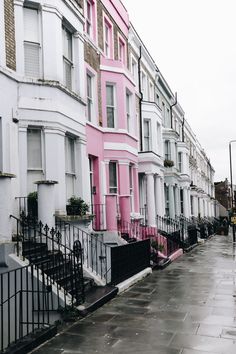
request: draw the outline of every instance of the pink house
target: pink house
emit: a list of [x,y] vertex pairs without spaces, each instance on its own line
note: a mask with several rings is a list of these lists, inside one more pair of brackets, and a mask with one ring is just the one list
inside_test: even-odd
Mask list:
[[104,0],[86,0],[84,4],[84,13],[86,20],[85,30],[86,34],[85,51],[86,73],[87,111],[87,151],[90,163],[91,204],[93,205],[93,212],[96,216],[94,222],[94,229],[117,232],[117,222],[120,218],[124,222],[130,222],[130,220],[139,216],[138,169],[138,134],[136,112],[135,84],[129,70],[128,43],[129,21],[127,12],[120,1]]

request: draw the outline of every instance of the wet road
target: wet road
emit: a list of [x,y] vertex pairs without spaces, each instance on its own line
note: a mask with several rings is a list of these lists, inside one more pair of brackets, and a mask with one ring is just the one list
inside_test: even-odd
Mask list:
[[236,354],[236,259],[230,236],[216,236],[204,244],[197,247],[191,253],[186,254],[162,271],[155,271],[149,276],[83,320],[73,325],[65,332],[54,338],[39,349],[35,353],[56,353],[71,354],[82,353],[86,354],[95,353],[105,353],[182,354],[211,354],[215,353]]

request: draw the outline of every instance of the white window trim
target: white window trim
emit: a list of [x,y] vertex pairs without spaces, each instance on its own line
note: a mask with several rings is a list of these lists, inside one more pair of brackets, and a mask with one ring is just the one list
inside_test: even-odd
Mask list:
[[[152,150],[152,146],[151,131],[151,120],[149,119],[144,118],[143,125],[143,145],[145,149],[145,151],[151,151]],[[146,122],[148,122],[148,134],[149,132],[148,138],[148,142],[149,148],[150,149],[146,150],[145,143],[145,139],[148,137],[145,137],[145,132],[144,134],[145,128],[144,129],[145,125]]]
[[[108,166],[109,174],[109,194],[118,194],[118,162],[116,161],[111,160],[111,162],[110,160]],[[110,163],[114,163],[116,166],[116,186],[111,186],[110,183]],[[111,190],[112,189],[116,189],[116,192],[113,191],[112,193]]]
[[[103,40],[104,50],[104,54],[107,59],[113,59],[114,57],[114,46],[113,41],[114,43],[113,36],[113,25],[109,19],[104,13],[103,15]],[[107,44],[108,44],[108,49],[109,53],[107,55],[106,50],[106,25],[108,28],[108,32],[109,36]]]
[[[36,42],[28,41],[29,40],[25,39],[25,32],[24,35],[23,45],[24,47],[24,74],[26,77],[30,77],[36,79],[38,79],[42,77],[43,68],[42,61],[42,35],[41,37],[42,29],[42,15],[39,9],[35,7],[26,5],[26,6],[23,7],[23,9],[28,9],[32,10],[37,11],[37,18],[38,36],[38,40],[40,41]],[[25,47],[27,44],[30,45],[37,47],[38,47],[39,55],[39,70],[38,75],[34,76],[33,76],[26,74],[25,59]]]
[[[108,85],[113,87],[113,94],[114,106],[108,106],[107,103],[107,96],[106,99],[106,116],[107,124],[106,124],[108,129],[117,129],[117,106],[116,89],[116,84],[111,82],[106,82],[106,89]],[[108,127],[107,107],[113,107],[114,111],[114,127]]]
[[[62,46],[63,50],[62,54],[63,64],[63,83],[67,89],[72,90],[73,90],[73,76],[74,62],[73,64],[74,58],[74,47],[73,34],[63,23],[62,26],[62,31],[68,32],[70,34],[71,38],[71,58],[66,57],[64,54],[63,35],[62,36]],[[65,70],[65,65],[69,65],[70,69],[71,77],[71,86],[68,86],[66,81]]]
[[44,136],[44,132],[42,127],[40,126],[28,126],[27,129],[27,151],[28,149],[28,130],[39,130],[41,134],[41,167],[35,168],[29,167],[28,162],[28,152],[27,155],[27,171],[37,171],[44,172],[44,166],[45,160],[44,162],[45,151]]

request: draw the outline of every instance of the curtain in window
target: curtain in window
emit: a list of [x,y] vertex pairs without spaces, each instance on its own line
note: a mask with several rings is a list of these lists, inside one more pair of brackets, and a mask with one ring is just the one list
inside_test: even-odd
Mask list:
[[28,129],[27,134],[27,152],[28,168],[31,169],[42,169],[42,152],[41,133],[41,129]]

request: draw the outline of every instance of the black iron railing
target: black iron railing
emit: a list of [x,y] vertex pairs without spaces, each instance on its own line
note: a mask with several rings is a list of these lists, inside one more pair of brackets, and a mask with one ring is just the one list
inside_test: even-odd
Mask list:
[[110,247],[103,242],[103,234],[94,234],[96,235],[89,234],[69,222],[63,220],[62,218],[56,217],[56,232],[60,234],[62,238],[63,242],[67,247],[71,248],[75,241],[79,240],[83,251],[83,265],[93,273],[98,276],[106,283],[109,281],[108,276],[108,270],[110,267]]
[[23,259],[27,258],[29,262],[38,266],[51,280],[58,290],[62,291],[64,295],[64,303],[69,295],[72,304],[81,304],[84,300],[84,287],[82,261],[82,248],[80,243],[78,240],[74,240],[73,244],[67,245],[65,244],[60,232],[54,228],[49,229],[47,225],[44,226],[41,222],[36,222],[30,218],[22,215],[21,219],[19,219],[11,215],[11,217],[17,222],[17,232],[16,236],[17,248],[17,256],[21,255]]
[[181,247],[181,243],[175,230],[172,234],[167,233],[161,234],[156,227],[151,227],[139,224],[139,222],[129,222],[121,220],[118,220],[118,230],[121,234],[121,235],[126,241],[130,242],[138,240],[145,240],[150,239],[151,245],[151,249],[152,253],[157,253],[160,257],[168,257],[170,256]]
[[136,242],[121,246],[117,247],[111,248],[111,280],[112,284],[117,284],[123,281],[141,271],[150,266],[150,240],[149,239],[138,242]]
[[55,287],[52,279],[47,275],[45,269],[37,265],[32,264],[27,266],[16,269],[0,274],[0,352],[3,352],[11,345],[30,334],[45,328],[54,323],[55,320],[59,319],[59,315],[57,311],[62,308],[66,308],[69,304],[65,302],[59,289]]

